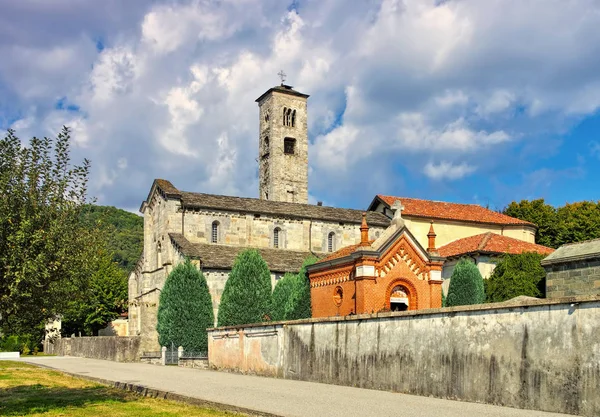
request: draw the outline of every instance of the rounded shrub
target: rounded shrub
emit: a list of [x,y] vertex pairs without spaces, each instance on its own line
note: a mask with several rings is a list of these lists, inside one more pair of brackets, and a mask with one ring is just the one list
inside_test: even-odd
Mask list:
[[272,301],[271,275],[267,265],[257,250],[249,249],[239,253],[235,261],[224,289],[219,307],[218,326],[229,326],[261,322],[270,320]]
[[485,290],[488,302],[502,302],[521,295],[536,297],[545,297],[545,269],[540,265],[544,255],[536,253],[529,253],[525,252],[520,254],[506,254],[499,260],[491,276],[485,281]]
[[470,260],[463,258],[458,262],[453,271],[446,299],[446,306],[450,307],[455,306],[477,304],[482,304],[485,300],[485,295],[483,279],[476,265]]
[[182,346],[187,351],[205,352],[208,348],[208,342],[206,329],[214,326],[214,318],[212,302],[206,279],[200,271],[188,260],[176,266],[169,275],[161,292],[159,301],[157,329],[159,336],[159,342],[161,346],[171,346],[172,342],[176,347]]

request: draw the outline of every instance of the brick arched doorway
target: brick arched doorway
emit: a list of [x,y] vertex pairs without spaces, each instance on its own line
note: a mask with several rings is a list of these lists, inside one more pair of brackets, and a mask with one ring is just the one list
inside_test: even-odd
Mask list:
[[396,311],[417,310],[417,295],[416,288],[409,282],[403,279],[399,279],[391,282],[388,286],[386,294],[386,309],[392,311]]

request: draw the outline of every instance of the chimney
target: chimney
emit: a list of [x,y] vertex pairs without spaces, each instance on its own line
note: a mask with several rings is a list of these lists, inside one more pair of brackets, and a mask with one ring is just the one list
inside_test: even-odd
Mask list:
[[322,206],[323,204],[323,202],[322,201],[318,201],[317,204],[317,206]]
[[369,234],[368,236],[369,228],[366,219],[366,212],[363,212],[362,217],[362,221],[360,229],[361,233],[361,246],[368,246],[369,244]]

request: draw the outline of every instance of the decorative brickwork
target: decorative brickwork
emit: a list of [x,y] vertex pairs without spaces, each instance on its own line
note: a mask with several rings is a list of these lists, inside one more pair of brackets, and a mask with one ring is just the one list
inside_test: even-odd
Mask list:
[[[375,249],[372,241],[367,242],[364,236],[362,244],[344,248],[312,266],[308,270],[311,287],[312,311],[314,317],[340,316],[354,314],[361,314],[395,310],[412,310],[441,307],[441,280],[437,278],[440,274],[443,259],[428,254],[416,241],[405,228],[401,228],[380,250]],[[367,226],[362,224],[363,233],[368,233]],[[437,275],[432,275],[432,271],[436,271]]]

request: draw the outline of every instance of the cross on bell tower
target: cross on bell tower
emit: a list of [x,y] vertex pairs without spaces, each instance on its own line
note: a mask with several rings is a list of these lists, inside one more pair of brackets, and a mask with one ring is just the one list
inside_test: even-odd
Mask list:
[[283,86],[286,78],[287,77],[286,73],[282,70],[276,74],[280,77],[281,81],[281,85]]

